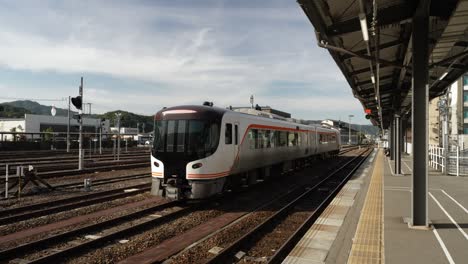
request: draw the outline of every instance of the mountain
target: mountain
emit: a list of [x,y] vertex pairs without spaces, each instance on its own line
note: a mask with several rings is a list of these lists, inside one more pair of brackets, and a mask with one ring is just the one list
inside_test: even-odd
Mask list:
[[[120,127],[132,127],[136,128],[139,123],[140,132],[149,132],[153,130],[153,116],[138,115],[138,114],[120,110],[117,110],[98,115],[101,118],[109,119],[111,126],[117,126],[116,115],[117,111],[121,113],[121,122]],[[142,130],[144,126],[144,131]]]
[[[23,118],[25,114],[30,114],[51,115],[51,110],[52,106],[48,106],[40,104],[34,101],[25,100],[1,103],[0,104],[0,117],[17,118]],[[115,113],[120,112],[121,114],[121,127],[135,127],[139,124],[140,131],[143,131],[143,126],[145,132],[149,132],[153,130],[153,117],[151,116],[140,115],[122,110],[118,110],[100,114],[93,114],[92,117],[109,119],[111,126],[117,126],[115,119],[116,119]],[[56,108],[56,116],[68,116],[68,109]],[[78,113],[71,110],[71,115]]]
[[9,105],[6,105],[0,104],[0,117],[7,118],[23,118],[24,116],[24,114],[29,114],[32,112],[22,107],[17,107]]
[[[12,106],[18,108],[22,108],[28,110],[30,113],[35,114],[47,115],[51,115],[51,110],[52,106],[50,106],[42,105],[34,101],[26,100],[17,100],[19,101],[8,102],[0,104],[0,105],[7,106]],[[68,114],[68,109],[56,108],[56,116],[67,116]],[[24,115],[20,117],[24,117]],[[71,111],[74,112],[70,114],[72,114],[75,112]]]

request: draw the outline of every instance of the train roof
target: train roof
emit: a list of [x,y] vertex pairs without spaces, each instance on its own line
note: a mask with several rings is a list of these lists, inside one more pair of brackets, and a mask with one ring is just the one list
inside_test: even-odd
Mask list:
[[329,130],[338,131],[337,129],[314,124],[308,125],[287,120],[278,119],[270,117],[266,115],[258,115],[250,113],[240,112],[213,106],[201,105],[183,105],[160,109],[155,116],[155,120],[163,120],[174,119],[178,120],[191,119],[199,119],[218,120],[222,119],[222,116],[227,113],[237,114],[255,119],[267,121],[272,121],[284,124],[297,126],[305,128],[306,127],[310,127],[319,128],[325,130]]
[[165,120],[169,118],[172,119],[210,119],[208,120],[217,119],[221,119],[222,117],[228,110],[222,108],[210,106],[200,105],[183,105],[179,106],[164,108],[157,112],[155,119],[158,120]]

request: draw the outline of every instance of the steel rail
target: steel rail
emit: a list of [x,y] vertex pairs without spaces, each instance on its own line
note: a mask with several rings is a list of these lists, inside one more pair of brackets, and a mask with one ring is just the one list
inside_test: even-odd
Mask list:
[[[147,173],[138,173],[140,174],[135,174],[122,176],[112,177],[114,178],[96,179],[92,180],[92,186],[96,186],[108,184],[123,181],[137,179],[145,178],[146,177],[151,180],[151,175]],[[80,182],[66,183],[67,184],[54,185],[55,188],[65,188],[69,189],[74,188],[78,188],[83,187],[83,181],[78,181]]]

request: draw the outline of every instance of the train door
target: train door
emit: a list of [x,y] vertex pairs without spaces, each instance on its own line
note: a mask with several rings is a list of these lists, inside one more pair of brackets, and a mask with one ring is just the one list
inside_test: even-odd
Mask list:
[[239,126],[240,128],[239,122],[234,122],[234,129],[233,133],[234,137],[234,142],[233,147],[234,145],[234,151],[235,165],[239,166],[239,149],[240,141]]
[[238,151],[239,139],[238,132],[239,128],[239,124],[236,122],[234,123],[226,123],[225,126],[225,157],[230,160],[234,162],[234,166],[236,165],[237,161],[236,159]]

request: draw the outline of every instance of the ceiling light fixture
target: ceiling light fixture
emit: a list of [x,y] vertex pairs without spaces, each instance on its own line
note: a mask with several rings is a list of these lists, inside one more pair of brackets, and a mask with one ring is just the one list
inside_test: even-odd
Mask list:
[[362,35],[363,33],[363,38],[366,42],[369,41],[369,38],[367,25],[367,21],[366,17],[364,13],[360,13],[359,16],[360,23],[361,27]]
[[448,73],[448,71],[444,72],[444,74],[438,79],[441,80],[446,77],[446,76]]

